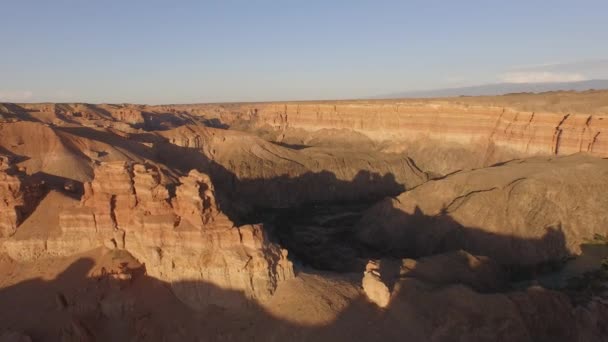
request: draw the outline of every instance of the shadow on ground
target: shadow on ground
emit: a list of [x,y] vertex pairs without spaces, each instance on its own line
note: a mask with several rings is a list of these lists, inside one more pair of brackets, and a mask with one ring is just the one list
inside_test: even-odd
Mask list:
[[[80,340],[119,341],[249,340],[270,341],[298,340],[341,341],[411,340],[416,341],[573,341],[582,330],[567,296],[551,291],[505,292],[473,290],[469,280],[457,273],[440,279],[420,269],[417,276],[398,277],[386,282],[394,292],[390,305],[383,310],[369,302],[363,293],[340,299],[348,304],[338,307],[331,288],[308,298],[305,293],[293,292],[291,296],[305,296],[294,306],[285,305],[269,308],[252,301],[240,292],[220,288],[210,283],[195,281],[167,283],[146,275],[144,268],[131,270],[132,280],[118,280],[112,274],[90,273],[97,263],[93,258],[83,258],[74,262],[53,279],[28,279],[0,289],[0,328],[22,331],[37,340]],[[549,227],[543,236],[536,239],[527,239],[491,233],[479,228],[464,227],[445,214],[429,217],[417,210],[413,215],[389,211],[383,214],[390,218],[391,235],[379,231],[362,240],[366,246],[356,246],[352,252],[338,246],[359,232],[353,230],[357,220],[341,215],[341,208],[326,217],[292,227],[293,234],[282,236],[282,244],[295,251],[296,258],[310,265],[333,263],[328,269],[361,273],[368,258],[422,257],[462,249],[474,254],[487,255],[512,268],[511,273],[522,272],[524,277],[534,276],[540,264],[534,263],[532,269],[522,268],[516,261],[534,259],[559,260],[570,256],[566,247],[566,239],[560,227]],[[281,222],[273,222],[278,230],[294,216],[310,215],[310,211],[296,212],[304,205],[344,204],[348,201],[373,201],[407,190],[389,173],[382,175],[362,170],[350,181],[343,181],[331,172],[306,173],[296,177],[283,176],[264,179],[241,179],[221,165],[207,158],[197,149],[176,146],[148,132],[126,140],[111,133],[84,127],[58,127],[54,129],[110,144],[137,156],[185,173],[193,168],[209,174],[217,190],[221,208],[238,224],[255,220],[246,215],[263,208],[299,207],[285,215]],[[227,303],[245,303],[241,309],[225,309],[213,306],[194,310],[176,298],[171,289],[187,294],[189,287]],[[321,309],[335,312],[334,317],[315,324],[303,324],[298,318],[317,315]],[[399,273],[394,264],[379,270],[383,275]],[[441,275],[452,274],[454,270],[446,267],[435,272]],[[43,176],[59,186],[65,179]],[[344,265],[335,266],[335,259]]]
[[[335,299],[329,292],[321,297],[306,298],[307,293],[293,293],[294,296],[304,296],[297,306],[288,308],[282,307],[268,309],[246,298],[241,292],[223,289],[206,282],[175,282],[170,284],[145,275],[145,266],[121,267],[121,272],[131,275],[130,279],[120,280],[112,270],[100,269],[94,259],[84,257],[74,261],[52,280],[34,278],[0,289],[0,330],[18,331],[31,336],[34,341],[222,341],[286,341],[375,341],[379,340],[450,341],[456,340],[479,341],[572,341],[579,332],[569,302],[557,293],[543,290],[536,293],[496,294],[482,294],[457,283],[437,285],[414,278],[400,279],[389,308],[381,309],[370,303],[362,293],[348,298],[345,306],[336,310],[333,318],[314,324],[303,324],[291,319],[308,315],[314,317],[321,306],[331,309]],[[214,306],[193,309],[173,295],[171,287],[191,288],[195,287],[225,302],[245,302],[240,309],[226,309]],[[537,322],[536,317],[543,317],[542,322]]]
[[87,127],[56,127],[57,130],[106,143],[152,162],[186,173],[193,169],[209,174],[218,193],[218,200],[223,211],[237,224],[250,223],[245,220],[255,208],[283,208],[312,203],[359,200],[363,201],[378,200],[386,196],[397,195],[406,189],[404,185],[397,182],[392,173],[380,174],[363,170],[359,171],[353,179],[349,181],[339,179],[335,174],[329,171],[309,172],[293,177],[287,175],[263,179],[241,179],[225,167],[207,157],[198,149],[178,146],[170,143],[160,136],[149,133],[134,135],[131,140],[119,137],[112,133]]

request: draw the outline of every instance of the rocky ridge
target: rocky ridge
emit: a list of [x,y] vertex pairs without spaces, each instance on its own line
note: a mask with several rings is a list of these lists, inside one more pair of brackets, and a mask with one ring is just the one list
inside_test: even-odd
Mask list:
[[17,227],[21,224],[26,216],[34,210],[40,198],[44,192],[43,184],[39,183],[28,182],[24,180],[24,175],[17,170],[11,160],[11,157],[7,155],[0,155],[0,197],[3,201],[0,201],[0,239],[9,237],[17,231]]
[[462,169],[486,166],[512,158],[536,155],[565,155],[578,152],[587,152],[602,156],[608,156],[608,117],[602,114],[566,113],[556,113],[541,111],[523,111],[506,107],[470,104],[459,104],[454,101],[402,101],[397,100],[388,103],[360,102],[330,104],[316,103],[307,104],[297,103],[243,105],[238,112],[247,114],[236,117],[235,121],[248,122],[249,129],[270,129],[276,141],[307,145],[316,132],[330,133],[334,131],[346,130],[362,134],[384,150],[394,152],[405,152],[425,169],[443,174]]
[[547,159],[541,158],[512,161],[503,165],[454,174],[440,179],[430,181],[395,198],[387,198],[368,210],[358,224],[359,240],[381,249],[398,251],[407,255],[424,256],[452,249],[464,249],[476,254],[489,256],[503,264],[522,265],[536,265],[545,262],[561,260],[581,253],[580,245],[597,235],[604,236],[608,233],[608,216],[603,212],[608,203],[608,185],[605,180],[608,175],[608,161],[583,155],[574,155]]
[[[126,249],[145,265],[148,274],[172,283],[205,281],[221,288],[242,291],[248,299],[265,300],[271,295],[279,282],[294,276],[291,264],[286,258],[287,253],[269,241],[261,226],[252,225],[237,227],[220,211],[215,200],[215,190],[208,176],[194,170],[180,179],[180,184],[176,186],[174,196],[170,196],[169,185],[161,172],[155,165],[121,162],[100,164],[95,170],[95,179],[84,186],[85,191],[78,207],[65,209],[59,213],[58,225],[61,233],[39,239],[13,239],[4,243],[8,254],[16,260],[30,260],[46,256],[65,256],[104,246],[114,249]],[[200,293],[198,286],[183,287],[177,286],[173,291],[187,303],[195,307],[203,307],[211,303],[224,306],[236,306],[245,304],[242,299],[236,303],[210,293]]]

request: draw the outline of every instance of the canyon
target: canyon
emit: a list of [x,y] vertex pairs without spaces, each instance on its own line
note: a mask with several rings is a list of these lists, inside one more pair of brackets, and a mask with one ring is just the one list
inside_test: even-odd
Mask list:
[[60,103],[0,103],[0,273],[0,341],[298,340],[535,341],[605,341],[608,335],[608,214],[608,91],[587,91],[458,98],[158,105]]

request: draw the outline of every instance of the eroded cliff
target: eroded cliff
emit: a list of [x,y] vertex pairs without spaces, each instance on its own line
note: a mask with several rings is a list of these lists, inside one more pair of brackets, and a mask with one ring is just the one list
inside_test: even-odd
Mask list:
[[[19,260],[30,260],[42,257],[71,255],[102,246],[113,249],[125,249],[146,265],[146,271],[151,275],[170,283],[180,284],[189,281],[205,281],[221,288],[243,292],[245,298],[264,301],[271,295],[279,282],[294,276],[286,251],[271,243],[260,225],[252,225],[237,227],[220,211],[215,200],[215,190],[208,176],[193,170],[186,176],[180,178],[180,184],[168,184],[162,173],[155,165],[116,162],[100,164],[95,170],[94,181],[85,184],[85,191],[79,205],[65,208],[58,213],[57,226],[52,233],[48,233],[53,227],[44,228],[30,225],[4,244],[9,256]],[[211,303],[223,306],[237,306],[247,304],[241,299],[238,303],[213,293],[208,293],[205,287],[175,285],[173,289],[177,296],[193,307],[203,307]],[[67,200],[59,194],[53,193],[56,202]],[[31,231],[43,228],[47,234],[35,234]]]
[[458,170],[486,166],[513,158],[535,155],[565,155],[578,152],[587,152],[601,156],[608,156],[608,116],[601,112],[593,114],[538,111],[523,111],[515,108],[484,104],[468,103],[462,104],[452,100],[416,100],[402,101],[396,100],[391,102],[362,102],[259,104],[244,105],[230,115],[224,114],[221,118],[230,124],[243,127],[248,130],[261,131],[274,140],[291,144],[312,145],[319,143],[319,135],[336,144],[347,144],[358,134],[369,139],[361,144],[392,152],[404,152],[414,159],[423,169],[443,174]]
[[607,154],[608,92],[592,91],[578,94],[563,93],[477,98],[180,105],[0,104],[0,271],[0,300],[12,309],[0,310],[0,338],[119,340],[278,340],[399,340],[405,336],[415,340],[523,340],[603,341],[606,337],[608,229],[605,211],[608,173]]

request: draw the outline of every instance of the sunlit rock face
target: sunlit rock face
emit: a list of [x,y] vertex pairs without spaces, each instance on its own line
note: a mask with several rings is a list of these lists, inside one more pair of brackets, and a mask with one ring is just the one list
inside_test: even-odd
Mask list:
[[[59,225],[62,233],[45,241],[44,254],[59,256],[85,251],[102,245],[111,248],[126,249],[145,265],[148,274],[176,285],[173,289],[177,296],[193,307],[198,308],[211,304],[223,306],[243,306],[250,299],[265,301],[273,292],[279,283],[294,276],[291,263],[286,259],[287,253],[269,241],[260,224],[237,227],[219,209],[215,200],[215,190],[208,176],[195,170],[180,178],[173,197],[168,190],[172,186],[161,170],[154,165],[115,162],[101,164],[95,170],[95,177],[93,181],[84,185],[84,193],[79,207],[66,209],[59,214]],[[232,298],[220,295],[231,289],[241,294]]]
[[[218,114],[209,110],[207,115],[215,115],[225,123],[263,132],[270,139],[292,144],[316,145],[349,145],[356,140],[358,146],[376,146],[387,152],[406,152],[422,169],[444,174],[463,169],[482,167],[510,159],[534,155],[564,155],[580,152],[587,152],[602,156],[608,156],[608,121],[605,116],[593,110],[589,115],[585,110],[576,110],[576,105],[554,108],[550,105],[536,105],[534,101],[545,102],[540,96],[536,98],[531,97],[509,101],[507,97],[489,102],[492,99],[448,100],[343,101],[332,103],[283,103],[249,104],[228,107]],[[556,98],[557,103],[568,99]]]
[[522,265],[534,265],[551,261],[556,261],[581,253],[580,245],[597,235],[604,236],[608,235],[608,215],[604,212],[608,202],[608,161],[583,155],[574,155],[549,159],[540,158],[513,161],[504,165],[459,173],[426,183],[395,198],[388,198],[369,209],[358,224],[358,236],[361,241],[386,251],[392,250],[414,256],[424,256],[447,250],[463,249],[476,254],[489,256],[503,264]]
[[[150,340],[375,341],[379,340],[450,341],[606,341],[608,309],[605,286],[608,191],[608,163],[605,143],[607,91],[589,93],[446,99],[180,105],[0,104],[0,161],[0,304],[0,341],[8,326],[13,338],[84,340]],[[37,178],[45,181],[46,192],[29,186]],[[298,263],[297,278],[290,260]],[[586,155],[563,156],[580,151]]]
[[[442,99],[400,99],[390,100],[217,104],[167,105],[162,106],[93,104],[37,104],[5,105],[2,115],[15,119],[25,117],[59,125],[79,124],[112,127],[125,132],[135,132],[134,128],[159,129],[174,128],[187,123],[198,122],[211,127],[251,131],[265,139],[291,146],[370,148],[388,152],[406,152],[423,170],[444,174],[458,170],[481,167],[511,159],[535,155],[565,155],[578,152],[587,152],[600,156],[608,156],[608,121],[605,114],[605,91],[584,93],[566,93]],[[200,147],[202,141],[192,137],[177,143]]]

